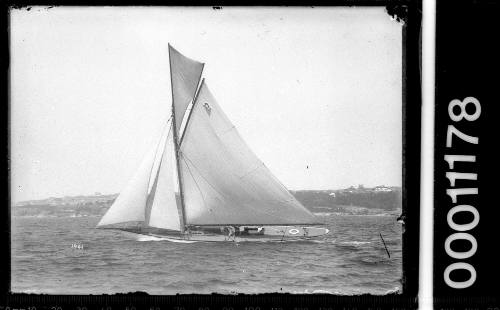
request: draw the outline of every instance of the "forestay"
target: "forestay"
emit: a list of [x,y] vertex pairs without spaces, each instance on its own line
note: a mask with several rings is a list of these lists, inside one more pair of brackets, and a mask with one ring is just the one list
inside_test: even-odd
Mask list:
[[315,222],[315,217],[297,201],[256,156],[246,144],[211,94],[203,81],[197,98],[194,104],[190,120],[185,129],[185,135],[180,146],[181,156],[180,164],[183,178],[186,222],[191,225],[256,224],[306,224]]

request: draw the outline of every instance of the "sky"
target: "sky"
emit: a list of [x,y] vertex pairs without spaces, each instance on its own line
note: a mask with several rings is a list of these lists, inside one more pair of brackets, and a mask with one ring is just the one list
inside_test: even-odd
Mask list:
[[188,57],[205,63],[203,77],[219,104],[250,147],[288,189],[338,189],[362,184],[366,187],[381,185],[402,186],[402,59],[401,24],[391,19],[383,7],[355,8],[223,8],[95,7],[34,7],[30,10],[12,9],[10,19],[10,129],[11,198],[14,203],[26,200],[96,193],[118,193],[135,172],[149,147],[157,143],[171,108],[168,43]]

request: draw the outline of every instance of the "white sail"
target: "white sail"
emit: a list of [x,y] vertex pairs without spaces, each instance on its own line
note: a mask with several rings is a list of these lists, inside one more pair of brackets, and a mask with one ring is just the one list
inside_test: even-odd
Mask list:
[[176,198],[176,185],[174,181],[175,162],[174,151],[172,125],[169,125],[170,129],[167,136],[157,174],[153,184],[148,201],[148,206],[146,209],[146,218],[145,222],[148,226],[166,229],[176,230],[180,230],[180,223]]
[[145,208],[148,195],[148,191],[151,173],[155,159],[157,147],[155,145],[147,154],[134,176],[128,183],[102,218],[97,226],[101,226],[129,222],[144,221],[145,217]]
[[315,222],[315,217],[296,200],[255,155],[245,143],[233,125],[223,112],[207,88],[203,80],[180,146],[181,156],[180,163],[183,179],[186,224],[195,225],[254,224],[303,224]]
[[180,132],[182,121],[187,107],[191,102],[195,94],[203,69],[204,64],[191,59],[184,56],[171,46],[169,45],[170,68],[171,74],[172,97],[175,108],[176,130]]

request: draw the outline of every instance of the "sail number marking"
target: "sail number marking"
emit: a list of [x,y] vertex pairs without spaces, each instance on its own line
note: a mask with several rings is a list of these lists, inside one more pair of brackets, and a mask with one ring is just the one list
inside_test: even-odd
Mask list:
[[[445,191],[454,205],[447,213],[447,225],[456,232],[451,234],[445,241],[444,246],[446,254],[450,257],[456,260],[465,260],[473,256],[477,250],[477,241],[475,237],[468,232],[477,226],[479,222],[479,213],[474,206],[465,204],[459,204],[459,197],[467,195],[478,195],[478,187],[456,188],[456,184],[457,180],[464,180],[468,182],[477,181],[477,173],[465,172],[449,171],[445,173],[451,187]],[[464,261],[458,261],[447,266],[443,274],[445,283],[450,287],[456,289],[461,289],[469,287],[475,282],[477,275],[474,266]],[[481,113],[481,106],[479,101],[473,97],[468,97],[461,101],[456,98],[450,102],[448,106],[448,114],[451,121],[456,122],[466,121],[471,122],[476,121],[479,117]],[[446,147],[452,151],[459,139],[471,145],[478,145],[479,141],[479,137],[471,136],[459,130],[453,125],[448,125],[446,139]],[[476,162],[476,155],[464,155],[446,154],[443,159],[448,163],[449,170],[455,170],[455,163],[460,162],[472,164]],[[454,251],[451,246],[455,240],[462,240],[470,243],[470,249],[464,252]],[[455,281],[451,279],[450,274],[456,270],[466,270],[469,274],[469,278],[465,281]],[[459,224],[454,221],[454,215],[458,213],[468,213],[472,216],[472,220],[468,223]],[[471,114],[471,108],[465,109],[469,106],[473,107],[473,113]]]

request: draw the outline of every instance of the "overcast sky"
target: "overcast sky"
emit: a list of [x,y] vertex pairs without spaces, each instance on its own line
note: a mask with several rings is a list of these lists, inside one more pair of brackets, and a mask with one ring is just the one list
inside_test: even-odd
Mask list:
[[216,11],[210,8],[47,8],[35,7],[30,10],[11,11],[11,182],[13,203],[24,200],[70,195],[119,192],[134,173],[149,146],[158,141],[162,126],[169,116],[171,101],[167,44],[171,44],[186,56],[205,63],[204,77],[214,96],[254,152],[289,189],[336,189],[357,185],[401,185],[402,163],[401,24],[392,20],[383,8],[225,8]]

